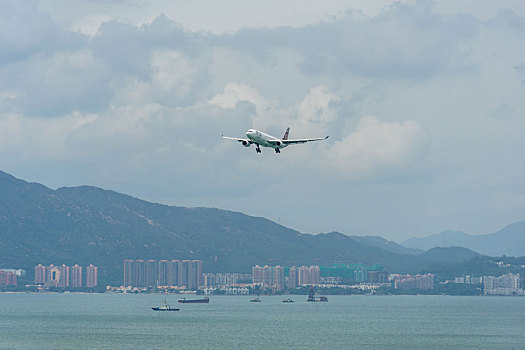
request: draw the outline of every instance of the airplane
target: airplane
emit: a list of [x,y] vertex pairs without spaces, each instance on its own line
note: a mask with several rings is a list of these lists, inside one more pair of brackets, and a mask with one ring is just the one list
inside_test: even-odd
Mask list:
[[222,138],[231,140],[235,140],[241,143],[244,147],[249,147],[253,144],[256,144],[256,153],[261,153],[260,146],[272,148],[274,149],[276,153],[280,153],[280,150],[292,144],[297,144],[321,140],[326,140],[329,136],[322,138],[298,139],[288,139],[290,128],[288,127],[282,139],[280,139],[260,131],[253,129],[249,129],[246,133],[247,138],[239,138],[229,137],[222,135]]

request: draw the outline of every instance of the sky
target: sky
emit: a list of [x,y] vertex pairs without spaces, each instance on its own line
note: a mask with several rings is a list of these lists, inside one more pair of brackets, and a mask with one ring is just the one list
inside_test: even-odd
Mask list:
[[[302,0],[279,1],[229,0],[224,1],[68,0],[0,1],[0,169],[22,179],[52,187],[91,185],[124,193],[149,201],[185,207],[215,207],[267,218],[304,233],[339,232],[358,235],[377,235],[399,242],[414,236],[426,236],[450,229],[476,234],[491,233],[525,217],[525,1],[428,1],[324,1]],[[247,129],[255,128],[279,137],[290,127],[290,138],[323,137],[330,134],[329,140],[288,147],[278,154],[267,148],[261,154],[220,136],[244,137]]]

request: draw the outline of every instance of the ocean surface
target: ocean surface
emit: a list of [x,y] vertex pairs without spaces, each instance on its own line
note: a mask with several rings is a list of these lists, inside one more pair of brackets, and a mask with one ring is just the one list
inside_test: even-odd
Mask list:
[[[283,296],[263,296],[260,303],[251,303],[249,296],[211,296],[209,304],[177,304],[178,295],[70,294],[5,294],[0,294],[0,349],[310,349],[525,349],[525,298],[515,297],[394,296],[329,296],[329,303],[306,303],[306,296],[290,296],[296,303],[282,303]],[[153,312],[150,307],[161,305],[166,296],[167,302],[180,308],[180,312]]]

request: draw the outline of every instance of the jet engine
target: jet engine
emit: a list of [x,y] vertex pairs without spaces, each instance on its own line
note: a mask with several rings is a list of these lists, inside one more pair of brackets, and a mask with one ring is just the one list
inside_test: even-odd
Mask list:
[[241,142],[244,147],[250,147],[251,145],[248,141],[244,140],[242,141]]
[[280,141],[276,141],[275,144],[277,147],[281,147],[283,144],[284,143]]

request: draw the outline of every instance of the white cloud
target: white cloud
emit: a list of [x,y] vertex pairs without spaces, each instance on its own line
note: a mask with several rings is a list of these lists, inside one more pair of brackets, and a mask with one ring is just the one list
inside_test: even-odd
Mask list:
[[427,140],[425,134],[417,122],[413,121],[393,122],[384,122],[375,117],[363,117],[359,122],[355,131],[339,141],[335,142],[328,152],[328,158],[331,167],[338,169],[343,176],[360,179],[366,177],[389,176],[387,174],[410,173],[410,168],[416,161],[420,160],[426,149]]
[[[523,219],[522,178],[525,119],[519,117],[525,113],[523,6],[509,0],[503,4],[511,10],[499,12],[500,4],[476,1],[476,10],[455,2],[406,1],[308,2],[255,3],[233,0],[230,7],[201,1],[163,3],[138,1],[130,2],[71,1],[57,9],[54,0],[34,2],[0,2],[0,106],[0,167],[24,178],[59,186],[89,183],[172,204],[213,206],[271,216],[305,231],[323,230],[329,217],[331,228],[354,233],[358,229],[392,236],[430,233],[446,227],[482,232],[482,227],[498,228],[512,218]],[[291,146],[278,155],[267,149],[261,155],[220,138],[221,133],[238,137],[251,126],[278,136],[290,125],[293,138],[331,135],[327,141]],[[493,211],[482,220],[461,209],[470,206]],[[506,198],[500,207],[487,205],[483,198]],[[281,206],[289,197],[302,203],[298,208]],[[321,195],[327,198],[321,209],[316,198]],[[190,32],[188,28],[215,32]],[[374,218],[385,217],[383,226]],[[431,213],[444,213],[438,219]],[[487,19],[475,17],[482,12]]]
[[299,122],[303,124],[313,123],[314,124],[333,122],[337,117],[335,111],[330,108],[331,103],[340,99],[337,96],[329,91],[327,87],[323,86],[317,86],[319,87],[312,88],[309,93],[301,103],[299,107]]
[[237,103],[241,101],[245,101],[249,102],[253,104],[259,109],[265,109],[267,104],[264,98],[253,88],[244,84],[232,82],[233,83],[228,83],[225,87],[224,92],[213,97],[210,102],[211,104],[219,106],[223,108],[228,108],[232,109],[236,107]]

